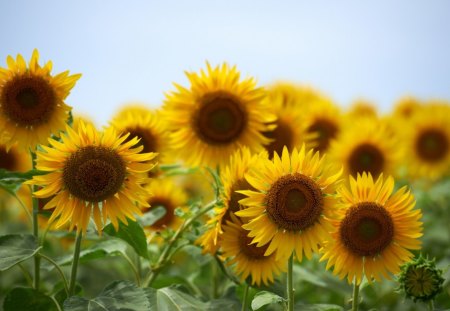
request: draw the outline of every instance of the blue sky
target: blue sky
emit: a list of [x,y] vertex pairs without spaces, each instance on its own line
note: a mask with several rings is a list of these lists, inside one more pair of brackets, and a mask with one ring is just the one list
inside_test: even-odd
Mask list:
[[154,106],[160,105],[164,97],[164,92],[172,90],[172,81],[187,85],[183,70],[196,71],[204,66],[206,59],[214,65],[224,61],[237,65],[243,75],[254,75],[262,85],[279,79],[290,80],[311,85],[323,91],[343,106],[347,106],[352,100],[363,97],[374,102],[384,111],[388,111],[394,101],[403,95],[409,94],[424,98],[450,98],[450,1],[441,0],[427,1],[404,0],[390,1],[234,1],[101,1],[16,0],[0,2],[0,39],[0,66],[6,66],[6,55],[21,53],[28,58],[35,47],[40,50],[42,60],[53,60],[55,73],[68,69],[83,76],[67,100],[76,113],[88,114],[99,124],[106,124],[110,118],[125,102],[138,101]]

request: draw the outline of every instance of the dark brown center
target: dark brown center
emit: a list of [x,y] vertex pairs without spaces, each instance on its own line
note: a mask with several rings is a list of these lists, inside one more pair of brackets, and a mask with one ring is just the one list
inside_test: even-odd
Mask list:
[[43,124],[49,121],[57,104],[57,99],[53,88],[47,81],[40,77],[28,75],[16,77],[6,83],[1,96],[1,108],[4,114],[13,122],[24,127],[35,126]]
[[158,230],[162,230],[171,225],[175,218],[174,211],[175,211],[175,207],[173,205],[171,201],[166,198],[156,197],[156,196],[151,198],[148,202],[151,205],[149,209],[148,209],[143,212],[147,212],[153,209],[155,209],[159,207],[163,207],[165,209],[165,213],[164,216],[159,219],[154,223],[151,226],[152,229]]
[[282,176],[273,184],[267,194],[267,212],[270,218],[281,228],[286,230],[295,231],[304,230],[316,223],[322,213],[324,203],[322,193],[320,187],[310,178],[296,172],[295,174]]
[[338,128],[335,122],[327,119],[317,119],[308,129],[308,133],[315,133],[318,135],[316,139],[317,146],[316,144],[315,150],[322,152],[326,151],[328,148],[331,140],[335,138],[338,132]]
[[88,146],[78,150],[69,157],[64,165],[63,176],[64,183],[70,194],[80,199],[91,202],[99,202],[108,198],[117,193],[122,186],[126,175],[126,169],[125,164],[121,157],[113,150],[109,148],[97,146]]
[[230,192],[231,192],[230,197],[228,203],[228,207],[227,211],[223,217],[222,220],[222,224],[226,224],[229,219],[231,222],[231,217],[230,213],[234,213],[240,210],[241,209],[241,205],[239,203],[240,200],[246,198],[246,196],[240,193],[239,193],[235,191],[242,190],[255,190],[254,187],[249,184],[245,178],[242,178],[235,182],[232,186]]
[[0,169],[5,169],[11,171],[15,171],[17,168],[17,159],[15,155],[11,150],[8,153],[4,147],[0,146]]
[[272,159],[275,152],[280,156],[285,145],[290,151],[292,149],[294,136],[293,130],[290,125],[285,123],[278,119],[277,123],[277,127],[273,131],[264,133],[265,136],[274,140],[270,144],[266,146],[266,150],[267,150],[271,159]]
[[383,172],[385,163],[385,159],[383,154],[379,148],[369,143],[363,143],[365,144],[358,145],[351,153],[348,160],[348,165],[351,175],[357,176],[357,172],[361,174],[364,172],[370,173],[374,177],[380,176],[378,175]]
[[375,256],[384,250],[392,242],[394,234],[394,225],[390,214],[381,206],[373,202],[364,202],[353,206],[348,210],[345,217],[342,221],[339,230],[340,238],[348,250],[354,254],[360,256]]
[[438,129],[431,128],[421,132],[419,136],[417,137],[415,146],[417,153],[421,159],[427,162],[439,162],[447,156],[449,149],[449,145],[450,143],[445,133]]
[[202,102],[194,118],[194,123],[193,127],[196,131],[198,135],[205,143],[218,145],[227,144],[235,141],[239,138],[247,123],[247,115],[241,106],[238,100],[226,93],[218,92],[217,93],[209,94],[204,97],[201,102]]
[[240,250],[248,259],[257,260],[268,258],[264,256],[264,255],[269,245],[270,244],[267,244],[261,247],[257,247],[256,244],[249,244],[252,242],[252,238],[251,238],[247,236],[248,232],[247,230],[242,229],[240,239],[239,237]]
[[143,146],[143,153],[156,152],[157,152],[157,144],[154,135],[149,131],[151,130],[147,129],[137,126],[139,127],[127,128],[123,131],[125,132],[129,132],[130,134],[127,138],[124,143],[129,141],[135,137],[141,138],[140,139],[139,143],[134,146],[136,147]]

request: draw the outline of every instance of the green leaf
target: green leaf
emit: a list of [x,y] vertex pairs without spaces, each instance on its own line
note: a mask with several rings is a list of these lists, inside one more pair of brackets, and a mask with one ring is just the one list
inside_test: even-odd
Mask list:
[[[53,290],[54,294],[52,295],[59,304],[61,306],[63,306],[64,301],[68,298],[64,286],[60,281],[54,288]],[[75,291],[74,294],[80,296],[82,296],[83,292],[83,289],[81,285],[77,283],[76,283],[75,287]]]
[[128,226],[120,222],[118,231],[116,231],[112,224],[106,226],[103,231],[109,235],[116,237],[124,241],[130,245],[136,252],[136,253],[145,258],[148,259],[148,254],[146,237],[143,229],[141,225],[134,221],[128,220]]
[[0,169],[0,187],[12,195],[15,195],[18,189],[21,187],[22,183],[32,178],[33,176],[46,174],[47,172],[36,170],[32,170],[25,172],[17,172],[9,171],[4,169]]
[[21,262],[33,256],[37,253],[40,248],[37,244],[35,237],[31,235],[19,234],[13,235],[6,235],[0,237],[0,271],[4,271]]
[[254,298],[251,304],[251,306],[253,310],[257,310],[264,306],[272,304],[283,304],[286,300],[282,297],[279,296],[271,292],[266,291],[262,291],[258,293],[257,293]]
[[92,299],[88,299],[76,296],[71,297],[64,302],[64,311],[85,311],[87,310],[92,311],[116,311],[120,310],[135,311],[150,310],[150,302],[148,298],[148,295],[145,289],[139,287],[133,283],[128,281],[115,281],[107,286],[98,297]]
[[159,311],[168,310],[197,311],[201,311],[208,310],[209,304],[203,302],[190,295],[180,291],[172,287],[167,287],[156,290],[152,288],[148,288],[148,295],[150,303],[150,310],[155,310]]
[[330,304],[308,304],[310,305],[302,304],[297,304],[296,303],[295,308],[299,310],[310,311],[342,311],[345,309],[344,308],[338,305]]
[[154,224],[155,223],[165,215],[167,211],[163,206],[157,206],[146,212],[143,216],[138,218],[137,220],[139,224],[143,227],[148,227]]
[[4,311],[56,311],[58,310],[55,302],[51,298],[36,290],[32,288],[26,288],[18,287],[10,291],[5,298],[3,306]]

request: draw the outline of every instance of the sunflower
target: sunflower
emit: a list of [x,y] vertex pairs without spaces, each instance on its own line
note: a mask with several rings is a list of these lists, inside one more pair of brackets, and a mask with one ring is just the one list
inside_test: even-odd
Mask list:
[[412,117],[415,113],[421,109],[422,105],[421,101],[414,97],[410,96],[407,96],[400,99],[394,104],[394,108],[393,115],[400,118],[404,119],[408,119]]
[[58,228],[69,222],[71,231],[76,225],[77,231],[86,231],[92,213],[97,230],[101,232],[103,224],[109,218],[115,229],[118,230],[119,220],[127,225],[127,218],[134,219],[133,213],[142,214],[136,203],[148,207],[148,203],[144,199],[147,194],[141,185],[149,181],[143,175],[155,165],[150,161],[157,155],[153,153],[141,153],[143,146],[133,147],[138,144],[138,138],[134,138],[125,143],[129,135],[119,136],[113,128],[108,128],[103,132],[98,132],[91,124],[80,121],[78,132],[66,125],[66,133],[61,134],[61,141],[49,139],[50,147],[42,146],[43,151],[37,151],[36,168],[49,173],[41,176],[35,176],[27,183],[43,187],[33,194],[38,198],[45,198],[55,196],[44,206],[45,210],[55,208],[49,220],[49,224],[57,219],[56,226]]
[[398,140],[392,135],[391,130],[386,123],[373,119],[364,119],[357,122],[349,122],[343,127],[339,136],[332,143],[329,150],[330,158],[344,166],[344,175],[351,175],[356,177],[358,173],[369,172],[376,178],[383,172],[391,174],[395,172],[401,155]]
[[290,104],[286,104],[287,99],[283,93],[278,93],[278,96],[273,95],[269,98],[271,110],[277,117],[275,124],[276,126],[273,130],[265,133],[266,137],[270,138],[271,140],[270,144],[265,147],[268,152],[271,159],[276,151],[280,155],[285,145],[289,151],[296,147],[300,147],[304,142],[308,149],[314,147],[315,141],[318,137],[316,132],[309,132],[303,121],[304,117],[304,110],[300,105]]
[[219,247],[218,238],[223,232],[222,225],[226,223],[226,221],[231,219],[231,215],[241,209],[239,202],[242,199],[246,197],[236,191],[241,190],[247,190],[254,189],[247,181],[245,178],[245,174],[249,171],[251,164],[259,158],[257,157],[267,157],[267,153],[263,152],[259,155],[252,155],[249,149],[244,147],[237,151],[231,156],[229,165],[223,171],[220,177],[223,184],[223,192],[222,190],[220,201],[223,202],[223,206],[219,206],[213,209],[214,216],[207,221],[208,230],[198,239],[197,244],[202,245],[204,253],[208,253],[215,254]]
[[378,113],[375,105],[371,102],[367,100],[363,99],[359,99],[355,101],[354,101],[348,112],[348,116],[352,120],[356,120],[362,118],[376,118],[378,117]]
[[171,228],[176,230],[181,224],[183,220],[175,215],[175,208],[185,208],[188,200],[188,197],[184,190],[176,185],[171,179],[154,179],[144,188],[147,190],[148,194],[146,202],[147,202],[149,206],[140,208],[145,218],[146,213],[158,207],[163,207],[165,210],[165,214],[158,220],[150,226],[145,227],[146,231],[151,232],[164,230],[166,228]]
[[393,193],[394,185],[393,177],[388,177],[385,181],[382,174],[375,182],[370,174],[363,173],[356,178],[350,177],[350,188],[344,187],[337,190],[340,198],[340,205],[337,218],[334,222],[333,238],[326,242],[322,250],[323,254],[320,260],[328,259],[327,269],[334,265],[333,273],[342,278],[347,277],[349,283],[360,284],[364,274],[370,283],[373,279],[380,282],[382,276],[390,280],[389,273],[396,274],[400,272],[400,266],[411,259],[414,255],[407,249],[419,249],[421,244],[418,239],[422,234],[421,210],[413,210],[415,203],[413,195],[404,187]]
[[263,132],[271,129],[266,123],[275,121],[275,116],[268,112],[262,100],[265,96],[265,91],[261,88],[256,88],[256,81],[251,77],[240,82],[240,74],[235,66],[231,68],[226,64],[212,68],[207,62],[207,72],[202,70],[200,74],[194,73],[186,73],[191,85],[190,90],[176,84],[177,91],[167,94],[163,112],[171,130],[171,141],[174,151],[190,165],[207,165],[211,167],[226,164],[233,152],[243,146],[247,146],[254,152],[262,150],[262,145],[269,143],[269,139],[263,136]]
[[55,76],[51,76],[52,62],[47,62],[42,68],[38,63],[39,56],[38,51],[34,50],[28,67],[22,55],[18,54],[16,60],[9,55],[7,59],[8,69],[0,67],[0,132],[8,147],[17,142],[21,147],[35,149],[37,144],[46,144],[48,138],[52,135],[58,135],[59,131],[63,131],[71,108],[64,103],[64,101],[81,75],[79,74],[69,76],[69,70]]
[[158,163],[167,163],[168,137],[168,132],[166,131],[166,127],[157,111],[149,109],[142,105],[133,104],[125,107],[119,112],[116,115],[110,123],[114,127],[121,133],[130,133],[129,139],[136,136],[140,138],[139,145],[143,145],[143,152],[154,152],[158,153]]
[[272,161],[264,158],[258,158],[253,167],[246,176],[246,181],[258,191],[248,190],[239,192],[249,197],[238,201],[243,205],[249,207],[235,213],[241,217],[247,217],[251,220],[242,227],[250,231],[249,236],[253,238],[252,243],[257,243],[258,248],[269,244],[265,253],[266,257],[276,251],[276,258],[289,257],[295,251],[297,259],[301,262],[303,251],[309,260],[312,256],[312,252],[318,252],[318,244],[327,238],[331,225],[328,218],[332,216],[335,202],[334,194],[341,171],[337,170],[330,164],[325,165],[325,157],[320,157],[318,152],[306,151],[304,144],[299,152],[295,147],[291,154],[284,147],[281,159],[276,152]]
[[404,147],[404,156],[407,164],[408,174],[413,178],[428,178],[431,180],[436,180],[450,173],[450,105],[434,103],[423,108],[419,114],[415,114],[404,128],[404,144],[401,145]]
[[341,111],[333,102],[327,99],[321,99],[313,102],[305,109],[305,113],[304,123],[307,129],[307,132],[316,135],[315,141],[313,142],[315,145],[314,149],[322,153],[327,151],[331,142],[338,134],[341,128]]
[[23,152],[17,145],[8,145],[0,143],[0,169],[4,169],[9,171],[13,171],[24,172],[30,170],[32,165],[30,153]]
[[267,245],[260,247],[256,246],[247,235],[248,231],[242,228],[242,222],[235,216],[231,214],[231,221],[228,221],[223,227],[223,233],[220,238],[220,243],[222,247],[223,253],[222,257],[229,260],[227,263],[234,266],[234,270],[240,277],[242,281],[251,275],[251,284],[259,286],[263,283],[267,286],[274,281],[274,277],[285,271],[287,258],[276,258],[275,254],[265,256]]

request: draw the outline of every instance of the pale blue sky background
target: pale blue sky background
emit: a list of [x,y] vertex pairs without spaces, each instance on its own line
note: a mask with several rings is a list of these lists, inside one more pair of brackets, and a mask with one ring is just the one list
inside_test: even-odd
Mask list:
[[183,70],[199,70],[207,59],[213,64],[224,61],[237,65],[244,75],[254,75],[261,84],[281,79],[310,84],[322,90],[345,107],[355,98],[364,97],[377,103],[383,111],[388,111],[395,100],[408,93],[424,98],[450,98],[450,1],[443,0],[423,1],[406,0],[360,1],[195,1],[64,1],[0,0],[0,66],[6,66],[6,55],[20,53],[29,58],[34,47],[39,48],[43,60],[54,60],[54,74],[70,68],[73,73],[81,72],[83,76],[67,100],[76,112],[87,113],[100,124],[105,124],[124,102],[141,101],[155,106],[159,105],[164,97],[163,92],[172,90],[172,82],[187,83]]

